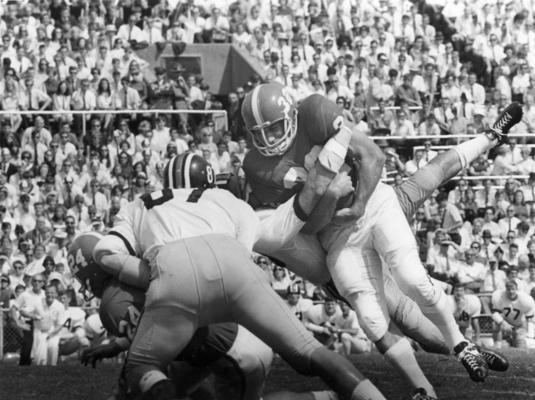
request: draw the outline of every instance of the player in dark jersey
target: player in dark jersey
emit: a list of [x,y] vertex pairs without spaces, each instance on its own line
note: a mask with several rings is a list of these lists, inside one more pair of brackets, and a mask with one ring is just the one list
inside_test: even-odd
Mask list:
[[[287,107],[283,88],[279,85],[267,84],[255,88],[245,99],[242,108],[242,114],[253,139],[254,148],[244,162],[245,171],[253,189],[253,196],[265,202],[277,202],[277,198],[284,198],[284,193],[292,189],[291,183],[299,184],[291,178],[298,176],[301,180],[306,174],[306,162],[316,150],[309,145],[318,143],[311,138],[318,133],[313,131],[324,129],[326,135],[332,125],[322,122],[337,120],[339,115],[331,113],[328,106],[317,106],[321,102],[316,95],[313,110],[306,107],[311,98],[305,99],[293,114],[294,104]],[[478,155],[494,146],[521,117],[521,108],[512,104],[500,117],[496,123],[492,132],[462,144],[440,157],[424,171],[418,173],[404,185],[405,190],[396,194],[405,214],[410,214],[417,204],[425,199],[438,185],[458,172]],[[314,240],[301,235],[287,251],[273,255],[285,262],[299,274],[316,283],[324,283],[328,278],[324,268],[314,268],[310,264],[324,265],[322,251],[314,244]],[[467,367],[466,357],[461,356],[464,365],[469,371],[472,378],[480,380],[485,373],[482,359],[478,361],[478,368]],[[455,336],[454,324],[448,324],[446,330],[452,332],[452,342]],[[337,205],[337,201],[331,201],[331,210]],[[478,356],[474,350],[472,358]],[[417,298],[422,294],[415,292]],[[460,355],[467,352],[458,351]],[[323,98],[323,103],[329,102]],[[300,134],[307,138],[300,138]],[[406,274],[402,278],[411,276]]]

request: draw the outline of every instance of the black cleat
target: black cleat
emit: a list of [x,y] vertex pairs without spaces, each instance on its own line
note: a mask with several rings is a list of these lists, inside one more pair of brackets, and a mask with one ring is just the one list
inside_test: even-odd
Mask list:
[[474,344],[467,342],[462,342],[456,346],[455,345],[454,351],[459,360],[468,372],[471,379],[476,382],[483,382],[488,375],[488,365],[476,346]]
[[493,139],[497,139],[499,144],[503,144],[507,142],[507,135],[510,129],[519,122],[521,121],[523,115],[523,111],[521,106],[518,102],[514,102],[505,108],[505,109],[500,115],[491,127],[488,133]]
[[496,371],[503,372],[507,370],[509,366],[509,362],[504,356],[499,353],[489,349],[477,347],[481,355],[486,362],[490,370]]

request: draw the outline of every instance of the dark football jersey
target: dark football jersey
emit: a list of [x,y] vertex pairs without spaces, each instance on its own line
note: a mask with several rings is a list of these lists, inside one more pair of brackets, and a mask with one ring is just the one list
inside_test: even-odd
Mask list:
[[321,95],[314,94],[308,97],[299,105],[297,116],[298,120],[296,137],[286,153],[280,156],[268,157],[262,155],[253,147],[246,155],[243,166],[248,181],[252,189],[254,197],[262,203],[280,203],[287,200],[301,189],[307,175],[304,165],[306,157],[316,145],[322,146],[330,138],[338,132],[344,120],[337,105]]
[[[102,323],[106,330],[117,337],[127,337],[132,342],[145,299],[144,291],[121,283],[113,279],[104,290],[99,312]],[[233,345],[238,331],[238,325],[234,323],[222,323],[202,327],[196,330],[192,339],[177,358],[177,360],[184,361],[196,366],[205,366],[225,355]]]

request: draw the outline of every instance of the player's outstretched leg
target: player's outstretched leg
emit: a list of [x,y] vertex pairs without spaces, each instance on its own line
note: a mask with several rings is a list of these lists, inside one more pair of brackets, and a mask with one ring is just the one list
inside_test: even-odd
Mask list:
[[404,213],[410,221],[413,217],[415,212],[430,195],[441,185],[458,174],[469,165],[480,155],[485,153],[495,146],[504,142],[510,129],[522,119],[522,107],[516,102],[509,105],[499,116],[489,131],[463,143],[457,145],[433,158],[430,162],[416,172],[399,186],[394,189]]
[[391,191],[383,206],[382,211],[375,221],[372,231],[372,238],[374,247],[387,265],[400,289],[418,304],[423,313],[439,328],[449,349],[454,351],[473,380],[483,381],[488,373],[488,367],[475,345],[468,343],[461,333],[447,304],[445,293],[439,288],[432,284],[420,260],[415,238],[393,191],[390,187],[384,186],[382,190]]
[[[333,245],[327,257],[327,262],[331,275],[336,286],[354,309],[357,315],[359,323],[367,336],[375,345],[385,358],[411,385],[415,389],[422,388],[431,394],[435,394],[433,387],[424,375],[415,358],[413,349],[408,341],[395,326],[391,325],[386,305],[382,272],[382,263],[377,252],[366,244],[370,232],[364,227],[354,232],[348,242],[341,245]],[[365,243],[360,243],[363,238]],[[357,243],[363,245],[358,247]]]

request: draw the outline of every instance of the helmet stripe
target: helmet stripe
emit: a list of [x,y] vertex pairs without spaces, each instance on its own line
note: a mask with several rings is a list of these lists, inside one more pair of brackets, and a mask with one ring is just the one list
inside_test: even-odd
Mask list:
[[170,160],[167,165],[168,170],[167,171],[167,182],[163,182],[165,187],[174,188],[174,181],[173,177],[174,165],[178,156],[173,156]]
[[172,187],[176,189],[179,188],[183,188],[184,182],[184,166],[185,160],[188,154],[187,153],[179,156],[178,156],[173,169],[174,169],[175,185]]
[[259,126],[263,125],[264,122],[261,113],[259,106],[259,100],[258,98],[260,89],[262,85],[257,85],[253,90],[251,94],[251,104],[252,112],[256,122],[256,125]]
[[188,188],[187,189],[191,188],[190,171],[190,167],[192,159],[194,155],[192,153],[188,153],[185,159],[183,171],[184,183],[184,188]]

